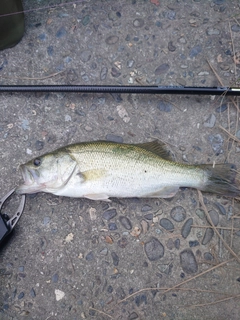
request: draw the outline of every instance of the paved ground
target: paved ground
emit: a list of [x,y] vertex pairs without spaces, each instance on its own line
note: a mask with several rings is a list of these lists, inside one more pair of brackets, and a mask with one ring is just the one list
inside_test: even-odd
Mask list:
[[[26,208],[14,235],[0,254],[0,319],[36,319],[40,320],[85,319],[209,319],[239,319],[240,267],[234,252],[239,253],[240,235],[239,203],[235,200],[204,193],[204,203],[228,248],[210,226],[195,190],[183,189],[171,200],[127,199],[115,199],[109,204],[87,200],[63,198],[42,194],[27,197]],[[26,14],[26,31],[23,39],[16,47],[0,52],[0,84],[122,84],[212,86],[220,84],[210,65],[214,68],[224,85],[235,85],[239,78],[239,65],[234,62],[234,53],[240,51],[239,2],[223,0],[187,0],[171,1],[163,0],[93,1],[89,0]],[[102,139],[136,143],[150,141],[155,138],[167,142],[176,160],[196,164],[229,161],[239,165],[239,144],[230,139],[224,128],[240,139],[238,102],[225,97],[87,94],[26,94],[1,94],[0,140],[1,144],[1,176],[0,189],[2,195],[21,181],[18,166],[36,156],[73,142]],[[56,4],[61,1],[25,1],[24,10]],[[17,201],[15,197],[5,211],[11,213]]]

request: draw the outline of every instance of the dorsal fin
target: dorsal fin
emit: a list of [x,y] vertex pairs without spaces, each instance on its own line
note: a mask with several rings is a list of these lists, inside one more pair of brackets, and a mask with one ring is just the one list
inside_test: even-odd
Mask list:
[[150,142],[137,144],[135,145],[141,148],[151,152],[157,155],[166,160],[172,160],[170,154],[169,156],[169,152],[166,148],[166,144],[158,140],[155,140]]

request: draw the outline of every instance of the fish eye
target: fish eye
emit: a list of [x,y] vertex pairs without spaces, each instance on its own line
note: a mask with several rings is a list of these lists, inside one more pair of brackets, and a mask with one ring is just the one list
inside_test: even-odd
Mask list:
[[41,165],[41,159],[37,158],[35,160],[34,158],[33,164],[38,167],[39,166]]

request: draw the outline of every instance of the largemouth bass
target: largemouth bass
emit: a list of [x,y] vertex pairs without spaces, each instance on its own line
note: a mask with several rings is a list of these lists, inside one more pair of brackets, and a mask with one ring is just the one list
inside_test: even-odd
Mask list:
[[69,145],[34,159],[20,166],[22,174],[25,183],[18,187],[17,192],[22,194],[27,193],[45,192],[60,196],[77,197],[82,197],[95,200],[107,200],[111,197],[116,197],[120,198],[127,197],[166,198],[173,197],[177,192],[180,187],[189,187],[198,189],[204,191],[235,197],[239,195],[240,191],[235,180],[236,176],[236,169],[234,165],[230,164],[204,165],[188,165],[172,162],[163,143],[156,141],[140,144],[125,144],[103,141],[96,141]]

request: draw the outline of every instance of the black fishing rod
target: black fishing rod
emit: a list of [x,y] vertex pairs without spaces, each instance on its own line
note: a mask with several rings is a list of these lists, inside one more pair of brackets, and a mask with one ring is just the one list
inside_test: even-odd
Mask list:
[[122,93],[155,94],[166,94],[189,95],[217,95],[236,96],[240,96],[240,88],[228,87],[202,87],[168,86],[128,86],[100,85],[0,85],[0,92],[12,92],[10,93],[19,92],[64,92],[87,93]]

